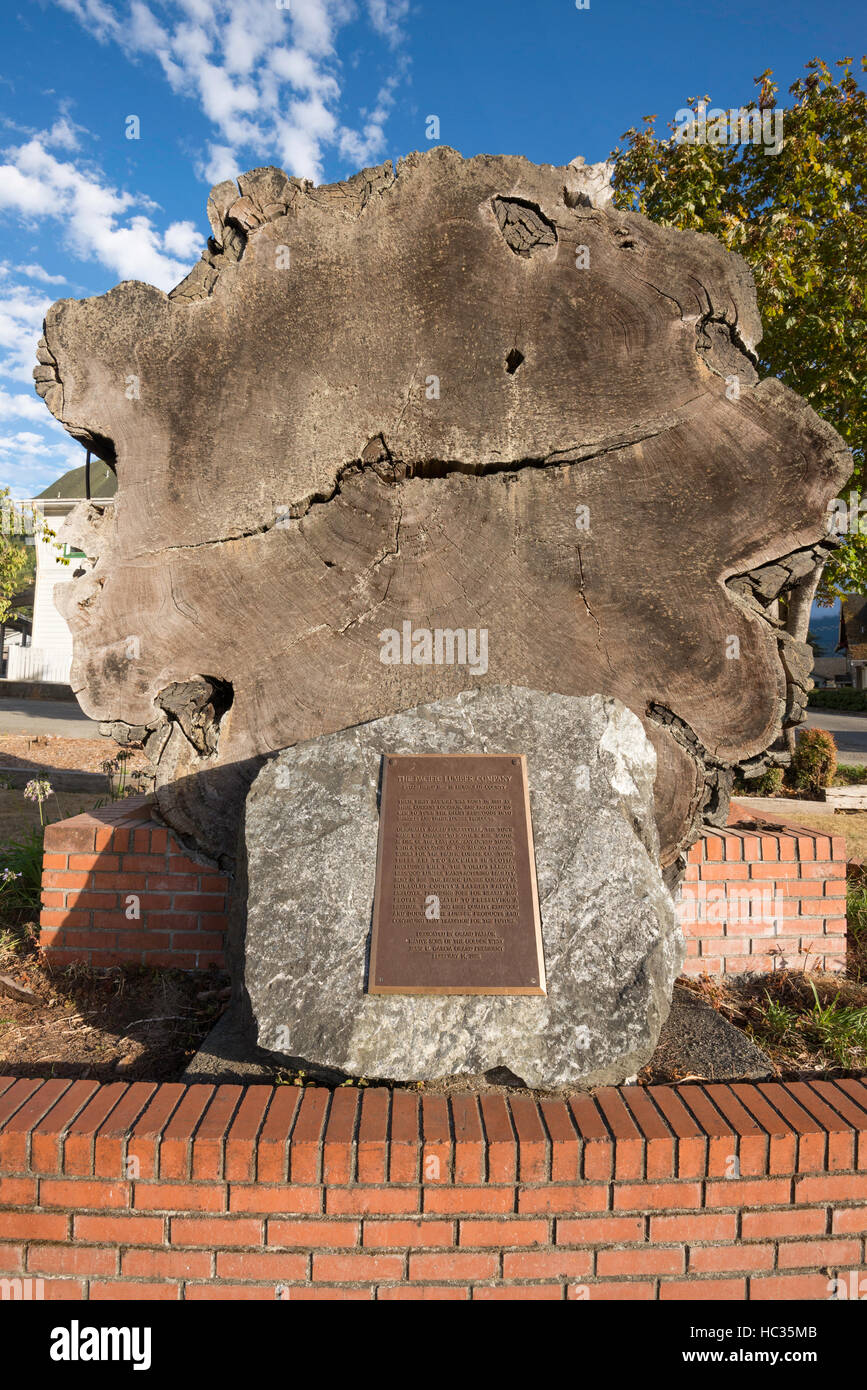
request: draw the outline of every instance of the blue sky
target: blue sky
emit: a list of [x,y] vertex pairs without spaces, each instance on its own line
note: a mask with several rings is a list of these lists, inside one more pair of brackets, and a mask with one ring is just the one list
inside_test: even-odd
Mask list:
[[[565,163],[580,154],[590,163],[605,158],[627,128],[654,112],[661,130],[690,96],[707,94],[721,107],[741,105],[753,96],[753,77],[771,67],[783,93],[816,54],[828,62],[864,51],[864,1],[763,0],[763,4],[703,6],[678,0],[592,0],[585,10],[563,0],[197,0],[6,0],[0,20],[0,203],[5,218],[0,263],[0,480],[18,497],[32,495],[85,457],[32,391],[31,372],[43,315],[53,299],[102,293],[122,279],[145,279],[168,291],[196,261],[208,231],[203,209],[211,182],[269,162],[321,183],[427,145],[426,118],[439,117],[441,141],[464,153],[521,153],[538,162]],[[139,118],[139,139],[127,139],[130,116]]]

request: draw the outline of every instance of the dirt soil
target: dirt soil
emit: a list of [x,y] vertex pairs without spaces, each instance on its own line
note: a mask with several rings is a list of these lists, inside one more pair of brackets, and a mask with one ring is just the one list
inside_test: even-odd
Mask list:
[[22,958],[0,951],[0,974],[33,993],[29,1001],[9,997],[0,978],[0,1073],[7,1075],[107,1080],[117,1079],[166,1081],[176,1079],[223,1011],[228,998],[228,977],[214,970],[194,977],[179,971],[146,967],[120,967],[97,971],[73,967],[54,973],[32,953]]
[[[51,769],[80,770],[94,772],[103,772],[103,763],[116,758],[122,748],[112,739],[100,737],[93,739],[66,738],[52,735],[1,734],[0,739],[0,778],[4,767],[32,768],[35,775],[50,775]],[[141,749],[129,749],[126,767],[130,770],[147,770],[151,767],[147,757]]]

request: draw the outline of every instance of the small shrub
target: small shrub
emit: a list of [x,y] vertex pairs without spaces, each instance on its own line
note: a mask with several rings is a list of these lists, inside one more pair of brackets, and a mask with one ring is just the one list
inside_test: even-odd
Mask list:
[[810,691],[808,697],[808,703],[810,707],[833,709],[838,708],[860,710],[867,709],[867,691],[848,687],[825,689],[817,688]]
[[806,729],[798,737],[792,763],[797,787],[815,794],[832,785],[837,766],[836,745],[832,734],[823,729]]
[[3,901],[12,907],[38,911],[41,899],[41,886],[43,855],[44,827],[33,827],[19,840],[9,842],[0,849],[0,872],[9,875],[8,888]]

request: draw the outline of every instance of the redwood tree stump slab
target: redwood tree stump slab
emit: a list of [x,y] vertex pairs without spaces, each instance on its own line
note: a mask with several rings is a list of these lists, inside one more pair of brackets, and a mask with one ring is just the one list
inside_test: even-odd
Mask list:
[[[213,235],[196,269],[171,294],[127,281],[100,298],[55,303],[46,319],[36,388],[66,429],[117,467],[117,501],[79,506],[66,530],[91,560],[60,595],[74,638],[73,684],[84,710],[121,738],[144,742],[156,766],[158,806],[167,821],[221,863],[232,857],[239,805],[261,758],[283,747],[488,683],[619,698],[641,718],[658,754],[656,809],[664,864],[675,864],[703,818],[724,818],[733,766],[759,763],[803,711],[811,654],[780,625],[773,602],[824,556],[826,507],[851,471],[844,443],[796,394],[755,372],[760,326],[749,269],[711,237],[665,229],[599,202],[588,170],[533,165],[521,157],[462,157],[443,147],[323,188],[262,168],[214,189],[207,205]],[[385,662],[390,634],[408,625],[425,657],[425,632],[487,633],[486,663]]]

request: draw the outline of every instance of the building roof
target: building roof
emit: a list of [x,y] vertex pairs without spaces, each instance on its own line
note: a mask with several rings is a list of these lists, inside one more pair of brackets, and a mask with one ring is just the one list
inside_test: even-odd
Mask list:
[[[40,500],[77,500],[84,499],[86,494],[85,479],[86,467],[83,465],[66,473],[38,495]],[[96,498],[107,498],[115,495],[117,488],[117,479],[113,470],[100,459],[92,459],[91,464],[91,497]]]

